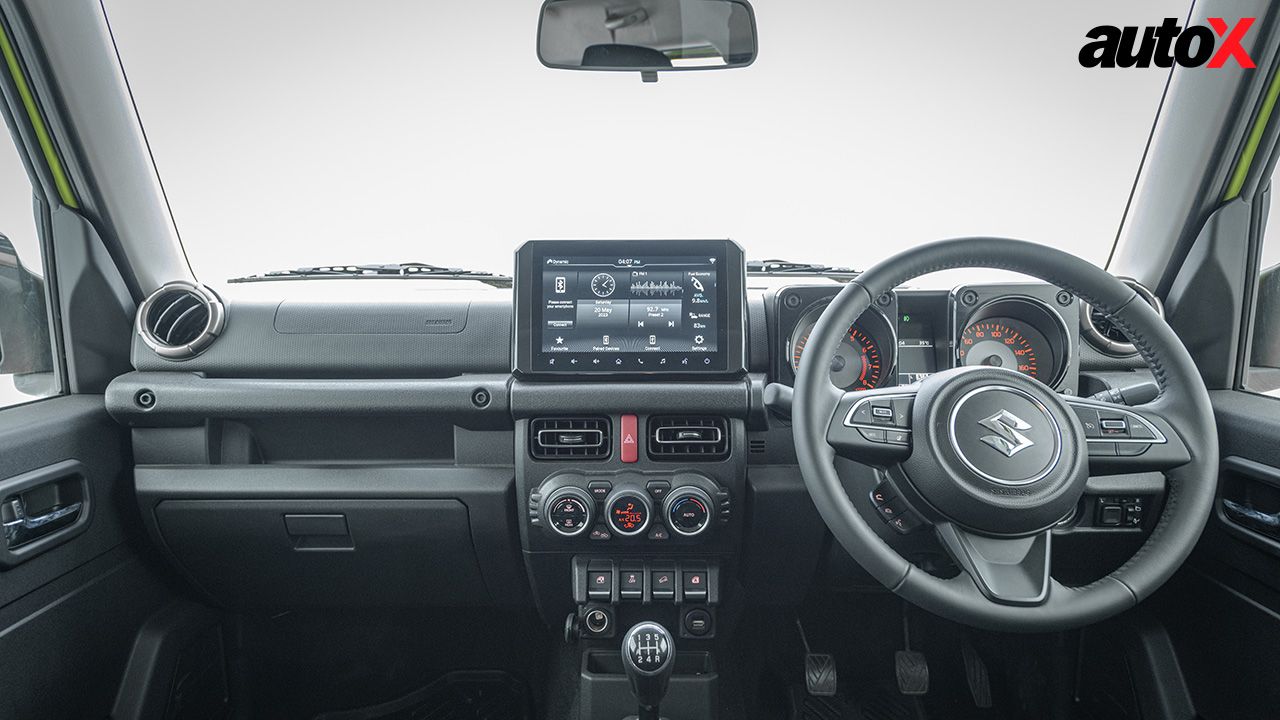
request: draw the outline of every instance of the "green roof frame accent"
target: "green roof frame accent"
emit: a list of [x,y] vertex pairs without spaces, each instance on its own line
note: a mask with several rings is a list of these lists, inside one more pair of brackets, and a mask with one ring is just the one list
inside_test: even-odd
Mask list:
[[79,207],[78,203],[66,173],[22,68],[7,31],[0,23],[0,52],[8,69],[33,129],[62,204],[74,209]]

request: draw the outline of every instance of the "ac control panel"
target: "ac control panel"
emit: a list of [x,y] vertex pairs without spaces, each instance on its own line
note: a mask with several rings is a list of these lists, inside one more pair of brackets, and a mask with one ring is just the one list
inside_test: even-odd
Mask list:
[[551,476],[530,492],[527,508],[530,525],[556,537],[604,542],[615,541],[656,542],[693,540],[711,534],[717,526],[728,524],[732,515],[731,492],[706,476],[695,472],[684,471],[669,474],[632,472],[602,473],[565,472]]

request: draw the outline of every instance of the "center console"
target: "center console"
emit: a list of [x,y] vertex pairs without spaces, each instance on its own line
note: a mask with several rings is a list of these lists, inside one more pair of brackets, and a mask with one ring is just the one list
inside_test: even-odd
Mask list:
[[583,644],[582,701],[594,717],[634,714],[635,706],[617,659],[618,643],[628,627],[655,622],[684,644],[671,680],[672,707],[713,717],[715,681],[711,652],[719,629],[719,608],[733,597],[733,571],[741,550],[747,449],[745,421],[749,405],[744,346],[745,265],[741,249],[730,241],[533,241],[517,252],[512,412],[516,420],[516,462],[522,548],[538,605],[546,621],[565,623],[566,639]]

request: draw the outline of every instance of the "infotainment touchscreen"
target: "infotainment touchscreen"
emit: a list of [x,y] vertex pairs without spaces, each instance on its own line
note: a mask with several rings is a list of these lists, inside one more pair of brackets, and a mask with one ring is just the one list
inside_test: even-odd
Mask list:
[[738,246],[726,241],[589,241],[571,242],[545,241],[526,244],[517,256],[517,306],[523,319],[517,329],[517,354],[528,362],[521,369],[536,372],[575,373],[719,373],[741,369],[743,264]]

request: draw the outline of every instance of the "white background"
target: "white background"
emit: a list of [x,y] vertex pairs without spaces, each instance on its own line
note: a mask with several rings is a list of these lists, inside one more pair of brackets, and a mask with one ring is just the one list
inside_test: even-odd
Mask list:
[[[1066,4],[1010,0],[756,0],[760,59],[746,70],[665,75],[658,84],[642,84],[635,75],[548,70],[535,59],[536,0],[461,2],[298,0],[106,0],[108,15],[190,262],[205,281],[299,265],[414,260],[510,272],[512,249],[528,238],[732,237],[754,258],[778,257],[864,267],[908,245],[971,233],[1013,236],[1051,244],[1103,265],[1114,240],[1168,71],[1082,69],[1076,60],[1086,32],[1097,24],[1151,24],[1187,13],[1187,0],[1083,0]],[[0,150],[0,231],[10,236],[29,266],[39,267],[26,180],[8,146]]]
[[528,238],[732,237],[754,258],[778,257],[863,267],[909,244],[966,234],[999,234],[1049,243],[1103,264],[1113,243],[1165,82],[1167,70],[1083,70],[1077,59],[1086,31],[1099,24],[1156,24],[1164,17],[1186,15],[1187,0],[969,1],[760,0],[755,2],[760,38],[759,60],[748,69],[665,75],[657,85],[643,85],[637,75],[548,70],[535,58],[537,0],[462,2],[295,0],[106,0],[108,14],[191,264],[205,281],[298,265],[413,260],[509,272],[513,248]]

